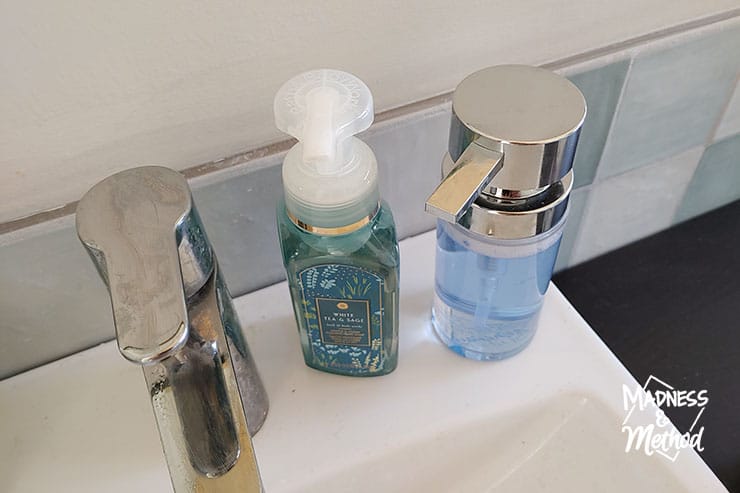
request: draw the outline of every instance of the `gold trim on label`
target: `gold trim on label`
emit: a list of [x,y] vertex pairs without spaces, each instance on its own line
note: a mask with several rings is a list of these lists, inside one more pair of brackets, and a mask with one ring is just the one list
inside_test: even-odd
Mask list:
[[345,226],[335,227],[330,228],[314,226],[301,221],[288,211],[286,211],[289,218],[296,226],[308,232],[321,235],[330,235],[328,236],[347,234],[355,231],[366,225],[372,221],[378,213],[381,205],[379,203],[374,210],[368,215],[355,222]]

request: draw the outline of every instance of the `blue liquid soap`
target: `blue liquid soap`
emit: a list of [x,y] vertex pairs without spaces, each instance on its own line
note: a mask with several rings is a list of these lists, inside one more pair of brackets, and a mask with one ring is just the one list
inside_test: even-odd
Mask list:
[[564,216],[557,225],[549,231],[533,238],[518,240],[480,239],[461,227],[442,221],[438,221],[437,234],[435,297],[432,312],[433,327],[442,341],[455,352],[469,358],[479,360],[499,360],[512,356],[525,348],[534,336],[543,299],[551,278],[566,218]]

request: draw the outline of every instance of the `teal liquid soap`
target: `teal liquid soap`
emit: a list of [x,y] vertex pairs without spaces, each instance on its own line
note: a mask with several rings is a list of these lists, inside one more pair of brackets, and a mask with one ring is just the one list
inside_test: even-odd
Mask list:
[[383,202],[369,223],[347,234],[335,235],[318,235],[304,230],[292,222],[287,213],[285,205],[282,200],[278,207],[278,226],[281,248],[305,362],[310,367],[332,373],[354,376],[374,376],[388,374],[396,368],[398,356],[398,303],[399,255],[394,221],[389,207]]
[[[534,244],[501,248],[507,255],[491,256],[471,250],[472,240],[464,235],[456,226],[440,221],[437,228],[435,296],[432,314],[433,327],[442,341],[454,351],[466,357],[478,360],[499,360],[514,355],[526,347],[534,336],[543,299],[551,278],[563,229],[556,227],[552,237]],[[515,255],[517,247],[522,256]]]

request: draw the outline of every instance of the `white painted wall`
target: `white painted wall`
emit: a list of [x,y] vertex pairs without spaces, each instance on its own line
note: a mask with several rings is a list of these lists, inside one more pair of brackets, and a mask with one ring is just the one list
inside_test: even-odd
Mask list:
[[335,67],[353,72],[365,80],[375,94],[378,111],[450,91],[464,75],[484,66],[504,62],[543,63],[738,7],[737,0],[446,0],[367,1],[327,0],[304,1],[94,0],[47,1],[35,0],[0,0],[0,222],[59,206],[78,199],[96,181],[120,169],[146,163],[158,163],[181,169],[282,139],[273,126],[271,110],[273,94],[283,81],[302,70],[319,67]]

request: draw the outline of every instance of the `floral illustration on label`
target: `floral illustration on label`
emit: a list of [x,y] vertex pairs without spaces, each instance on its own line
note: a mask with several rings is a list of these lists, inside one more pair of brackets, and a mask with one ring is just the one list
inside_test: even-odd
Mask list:
[[372,373],[382,368],[382,322],[383,308],[382,303],[383,279],[374,273],[357,267],[337,264],[325,264],[306,269],[298,273],[302,297],[302,316],[307,327],[309,340],[314,356],[319,363],[329,368],[360,373]]

